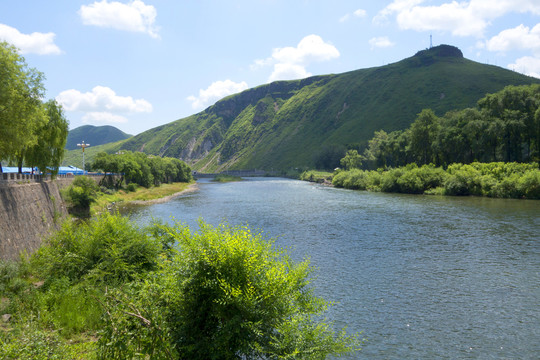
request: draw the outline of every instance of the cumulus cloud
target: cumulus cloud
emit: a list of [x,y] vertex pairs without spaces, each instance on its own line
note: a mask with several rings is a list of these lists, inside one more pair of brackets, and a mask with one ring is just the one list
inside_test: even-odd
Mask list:
[[0,24],[0,41],[5,41],[17,47],[22,54],[32,53],[40,55],[55,55],[63,53],[58,46],[54,42],[55,34],[51,32],[47,33],[42,33],[36,32],[29,34],[23,34],[17,29],[4,24]]
[[248,87],[247,83],[243,81],[239,83],[234,82],[228,79],[224,81],[217,81],[213,83],[206,89],[200,89],[198,97],[191,95],[186,99],[192,103],[192,109],[201,109],[210,104],[216,101],[229,95],[237,93],[247,89]]
[[274,65],[274,69],[269,79],[270,82],[281,80],[294,79],[299,79],[306,78],[312,76],[312,73],[308,72],[303,65],[296,64],[290,63],[279,63]]
[[390,41],[388,37],[384,36],[385,37],[376,37],[369,40],[369,43],[371,47],[371,49],[376,48],[386,48],[394,46],[395,44],[394,42]]
[[358,9],[352,13],[349,13],[345,15],[339,19],[339,22],[345,22],[355,17],[358,18],[362,18],[366,16],[367,14],[367,12],[363,9]]
[[511,29],[507,29],[502,31],[497,35],[486,41],[485,48],[490,51],[503,52],[513,50],[531,50],[536,53],[540,54],[540,23],[531,29],[523,24]]
[[528,56],[517,59],[515,63],[508,65],[508,68],[525,74],[533,77],[540,78],[540,57],[533,57]]
[[277,48],[273,50],[271,57],[261,60],[256,60],[252,68],[258,68],[264,66],[273,66],[273,71],[269,78],[269,81],[298,79],[307,77],[311,75],[306,69],[306,66],[313,62],[317,62],[328,61],[339,57],[341,53],[331,44],[325,42],[319,35],[308,35],[301,40],[296,47],[289,47]]
[[395,15],[398,26],[404,30],[427,31],[437,30],[448,31],[457,36],[471,36],[482,37],[491,21],[511,12],[540,14],[540,2],[536,0],[474,0],[458,2],[457,1],[447,2],[437,6],[420,6],[426,0],[394,0],[374,17],[374,22],[379,24],[387,22],[389,18]]
[[82,117],[82,122],[87,124],[100,123],[127,123],[128,119],[123,116],[114,114],[107,112],[89,112]]
[[131,113],[150,113],[153,109],[152,105],[147,101],[143,99],[134,99],[130,96],[118,96],[110,87],[96,86],[89,92],[83,93],[74,89],[66,90],[60,93],[55,99],[63,106],[66,111],[81,112],[85,113],[82,119],[85,123],[99,122],[116,123],[124,123],[129,120],[120,114]]
[[389,21],[389,18],[394,14],[398,14],[405,10],[412,8],[417,5],[423,2],[425,0],[395,0],[383,9],[374,17],[373,22],[377,24],[383,24]]
[[150,5],[146,5],[143,1],[137,0],[133,0],[126,4],[114,1],[110,2],[103,0],[102,1],[93,3],[89,5],[83,5],[78,12],[83,22],[83,24],[116,29],[125,31],[146,33],[155,38],[159,38],[158,29],[155,24],[157,12],[154,6]]
[[61,92],[55,99],[62,104],[66,111],[96,112],[129,113],[152,112],[152,105],[147,101],[143,99],[138,99],[134,100],[131,96],[118,96],[113,90],[108,87],[100,86],[95,86],[91,92],[82,93],[78,90],[72,89]]

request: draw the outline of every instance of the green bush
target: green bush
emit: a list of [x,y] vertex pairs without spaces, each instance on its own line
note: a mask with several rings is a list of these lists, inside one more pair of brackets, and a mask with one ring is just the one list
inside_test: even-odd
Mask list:
[[105,212],[95,220],[88,223],[65,222],[60,230],[46,241],[46,245],[40,248],[32,259],[34,266],[48,279],[68,278],[71,282],[78,282],[84,279],[91,279],[108,284],[114,284],[133,280],[141,274],[156,269],[159,255],[163,249],[160,240],[149,236],[126,218]]
[[339,171],[334,174],[333,181],[334,186],[352,189],[378,191],[398,193],[453,195],[468,195],[487,196],[503,198],[517,198],[540,199],[540,171],[537,164],[504,163],[500,162],[492,163],[480,163],[476,162],[471,164],[451,164],[446,171],[431,164],[420,167],[413,163],[403,167],[388,170],[366,171],[358,169],[347,171]]
[[402,168],[397,168],[395,169],[391,169],[386,172],[382,175],[381,186],[381,191],[386,192],[401,192],[401,187],[398,182],[398,179],[404,174],[405,170]]
[[173,227],[162,225],[162,230],[177,241],[180,249],[170,260],[163,263],[162,268],[139,287],[132,287],[122,291],[111,292],[107,298],[107,323],[102,332],[98,345],[100,358],[119,359],[138,354],[143,357],[158,358],[207,359],[254,359],[258,358],[293,359],[324,359],[329,354],[338,354],[353,351],[359,344],[355,337],[348,336],[343,332],[337,334],[320,318],[328,306],[325,301],[313,295],[309,279],[312,269],[307,261],[296,264],[281,250],[274,249],[271,243],[244,227],[231,228],[224,226],[217,228],[200,222],[200,232],[194,233],[179,224]]
[[95,201],[97,197],[97,192],[99,191],[99,187],[94,180],[89,177],[85,176],[76,176],[71,185],[68,187],[64,193],[66,196],[68,201],[75,207],[83,209],[88,209],[91,203]]
[[518,188],[523,195],[525,197],[529,199],[540,199],[540,171],[536,169],[532,170],[529,170],[523,174],[523,176],[519,179],[518,184]]
[[126,186],[126,190],[130,192],[135,192],[137,189],[137,185],[134,183],[130,183]]

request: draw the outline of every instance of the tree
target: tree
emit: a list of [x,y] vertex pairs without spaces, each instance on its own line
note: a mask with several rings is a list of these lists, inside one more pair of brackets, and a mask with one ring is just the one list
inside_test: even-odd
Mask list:
[[345,168],[347,170],[355,169],[356,168],[360,168],[362,164],[362,156],[357,153],[359,152],[355,149],[351,149],[353,150],[348,150],[345,156],[340,160],[341,166]]
[[[46,122],[45,109],[42,104],[41,100],[44,94],[43,79],[43,74],[32,68],[28,68],[24,58],[20,55],[15,47],[4,42],[0,42],[0,159],[9,159],[16,160],[21,168],[26,149],[37,142],[36,130]],[[0,172],[3,170],[0,164]]]
[[337,333],[321,318],[328,305],[324,300],[315,296],[309,285],[312,269],[307,261],[295,264],[283,250],[274,249],[273,244],[244,227],[216,227],[201,222],[199,232],[193,233],[183,225],[159,225],[159,231],[153,231],[164,236],[167,242],[177,243],[180,250],[162,263],[161,270],[149,276],[141,287],[133,287],[125,293],[120,292],[112,293],[106,304],[107,322],[98,344],[100,358],[115,359],[131,358],[129,354],[137,354],[143,358],[159,358],[199,360],[214,359],[325,359],[327,355],[355,351],[360,344],[356,337],[347,335],[344,331]]
[[37,128],[36,132],[37,140],[36,144],[27,149],[25,158],[27,163],[33,167],[36,166],[43,172],[49,167],[53,177],[58,173],[58,169],[62,161],[64,154],[66,141],[68,133],[68,122],[64,115],[62,106],[54,100],[49,100],[45,105],[46,114],[48,121]]
[[316,169],[325,170],[332,170],[336,168],[340,164],[340,160],[344,155],[346,150],[343,145],[325,145],[315,154],[314,158],[314,162]]
[[427,164],[434,161],[433,143],[436,138],[439,125],[439,120],[431,109],[423,109],[415,121],[410,128],[411,134],[410,145],[411,151],[420,164]]
[[368,146],[364,152],[363,155],[365,162],[372,165],[368,167],[374,168],[383,167],[388,165],[390,155],[389,150],[389,136],[384,130],[380,130],[375,132],[373,138],[368,141]]

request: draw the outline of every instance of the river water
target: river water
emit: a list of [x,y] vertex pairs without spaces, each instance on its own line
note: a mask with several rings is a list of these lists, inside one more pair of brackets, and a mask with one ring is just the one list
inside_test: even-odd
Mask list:
[[468,197],[446,197],[386,194],[336,189],[294,180],[274,178],[252,178],[241,182],[215,183],[202,179],[198,190],[162,204],[129,208],[132,218],[143,224],[156,217],[170,222],[173,216],[176,220],[196,228],[199,217],[214,225],[224,221],[232,225],[247,224],[276,240],[276,245],[287,248],[294,259],[310,258],[312,265],[317,268],[314,284],[317,294],[336,303],[327,314],[339,328],[346,326],[349,332],[362,332],[361,336],[367,339],[361,352],[349,358],[368,359],[540,359],[540,201],[510,200]]

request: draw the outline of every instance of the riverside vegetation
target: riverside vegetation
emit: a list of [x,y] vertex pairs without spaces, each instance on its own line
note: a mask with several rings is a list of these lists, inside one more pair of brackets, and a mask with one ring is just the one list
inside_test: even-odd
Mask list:
[[[333,184],[338,187],[363,190],[420,194],[469,195],[510,198],[540,199],[540,169],[537,161],[540,157],[540,85],[510,86],[497,93],[488,95],[478,101],[478,107],[449,112],[442,117],[438,117],[429,109],[423,110],[407,130],[390,132],[377,131],[362,154],[355,149],[350,149],[340,161],[341,168],[333,174]],[[313,181],[324,176],[311,171],[301,174],[301,179]]]
[[212,226],[201,222],[199,231],[195,232],[178,223],[169,225],[158,222],[142,229],[122,216],[105,213],[90,222],[78,223],[69,221],[32,256],[17,263],[0,262],[1,313],[11,313],[11,322],[0,329],[0,358],[51,359],[145,359],[324,359],[329,354],[341,354],[357,350],[362,342],[355,336],[342,331],[336,333],[323,316],[328,303],[314,295],[310,286],[312,270],[308,261],[294,263],[283,249],[276,249],[272,242],[246,227]]

